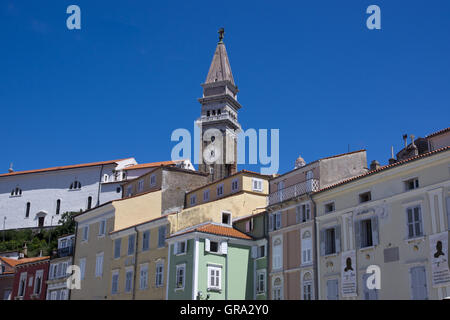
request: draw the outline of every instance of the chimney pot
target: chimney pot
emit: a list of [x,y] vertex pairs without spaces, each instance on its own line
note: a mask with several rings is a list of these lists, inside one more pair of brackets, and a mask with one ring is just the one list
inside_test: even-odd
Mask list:
[[370,170],[375,170],[381,167],[379,162],[377,160],[373,160],[370,165]]

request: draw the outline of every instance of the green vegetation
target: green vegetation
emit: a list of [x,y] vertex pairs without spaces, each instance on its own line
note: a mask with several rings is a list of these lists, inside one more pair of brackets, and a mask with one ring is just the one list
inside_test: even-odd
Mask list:
[[75,233],[75,223],[73,216],[78,212],[67,212],[61,215],[59,222],[60,225],[54,228],[50,229],[30,230],[32,229],[14,230],[2,231],[0,235],[0,252],[9,251],[22,251],[25,243],[27,244],[27,257],[33,257],[38,256],[41,250],[42,250],[43,255],[50,255],[53,251],[57,250],[57,238],[64,235]]

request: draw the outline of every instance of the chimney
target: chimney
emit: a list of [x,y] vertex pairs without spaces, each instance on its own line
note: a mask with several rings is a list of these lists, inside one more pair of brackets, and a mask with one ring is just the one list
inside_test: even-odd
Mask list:
[[373,160],[370,165],[370,169],[371,171],[374,170],[379,169],[381,167],[379,162],[377,160]]
[[408,138],[407,134],[404,134],[403,137],[404,143],[405,145],[405,149],[407,147],[408,143],[407,142],[407,138]]
[[27,246],[26,241],[23,247],[23,253],[24,257],[26,257],[28,253],[27,250]]
[[415,147],[414,140],[415,136],[414,135],[410,135],[411,143],[412,146]]
[[389,164],[392,164],[396,162],[396,159],[394,157],[394,148],[395,147],[391,146],[391,158],[388,160]]
[[9,174],[10,173],[14,172],[13,167],[13,163],[10,163],[10,168],[8,170]]

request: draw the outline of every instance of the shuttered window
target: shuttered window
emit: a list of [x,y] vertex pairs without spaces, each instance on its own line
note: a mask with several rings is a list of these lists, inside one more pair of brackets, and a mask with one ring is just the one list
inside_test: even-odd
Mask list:
[[165,246],[166,228],[166,226],[160,226],[158,230],[158,247],[160,248]]
[[414,267],[410,269],[411,287],[412,300],[428,300],[427,285],[425,267],[421,266],[417,266],[419,267]]
[[327,281],[327,300],[339,300],[339,295],[338,280],[336,279],[332,279]]
[[423,229],[422,222],[421,207],[419,206],[414,206],[416,207],[407,208],[407,219],[408,237],[411,238],[418,237],[423,235]]
[[120,257],[121,245],[121,239],[116,239],[114,242],[114,258],[116,259]]

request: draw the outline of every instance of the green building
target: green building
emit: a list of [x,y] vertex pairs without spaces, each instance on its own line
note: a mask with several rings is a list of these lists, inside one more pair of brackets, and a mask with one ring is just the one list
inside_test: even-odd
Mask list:
[[[229,225],[208,222],[177,232],[167,239],[169,246],[168,271],[166,298],[170,300],[246,300],[261,299],[266,297],[266,267],[265,257],[258,257],[258,251],[266,256],[267,247],[265,238],[257,240]],[[263,270],[264,280],[258,283],[257,272]]]

